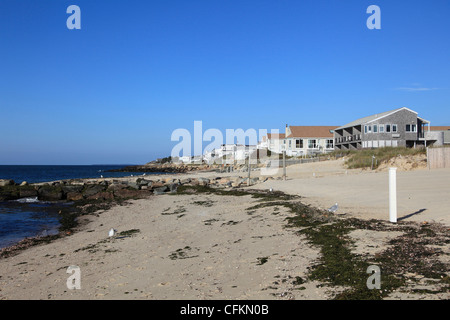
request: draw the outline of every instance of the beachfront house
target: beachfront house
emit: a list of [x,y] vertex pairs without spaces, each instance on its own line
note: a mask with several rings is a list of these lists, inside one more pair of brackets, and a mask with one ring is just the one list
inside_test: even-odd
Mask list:
[[334,130],[334,141],[336,150],[346,150],[383,147],[387,146],[398,147],[396,146],[411,147],[415,147],[418,145],[423,145],[427,146],[436,142],[436,136],[431,133],[428,126],[430,122],[422,118],[418,117],[418,113],[405,107],[361,118],[351,122]]
[[334,150],[333,130],[338,126],[290,126],[286,125],[285,138],[283,142],[284,148],[287,156],[303,156],[324,153],[330,152]]

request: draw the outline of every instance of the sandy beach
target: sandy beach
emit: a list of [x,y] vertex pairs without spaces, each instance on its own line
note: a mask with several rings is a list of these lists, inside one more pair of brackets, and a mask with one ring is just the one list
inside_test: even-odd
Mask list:
[[[322,286],[320,282],[307,280],[310,267],[320,258],[320,248],[311,244],[293,228],[286,228],[286,218],[295,215],[283,206],[273,206],[251,209],[260,200],[247,196],[228,196],[200,193],[187,195],[167,194],[150,196],[146,199],[132,200],[123,205],[82,217],[80,227],[70,236],[58,239],[48,244],[31,247],[13,256],[0,259],[0,299],[194,299],[256,299],[331,299],[341,288]],[[387,171],[346,170],[341,159],[316,163],[292,165],[287,168],[287,180],[272,179],[249,188],[265,190],[270,188],[300,197],[300,201],[313,207],[325,209],[337,202],[339,219],[353,217],[365,220],[373,219],[388,220],[388,180]],[[450,221],[448,211],[450,201],[448,185],[450,170],[430,170],[423,168],[410,171],[399,168],[397,179],[399,221],[417,223],[436,223],[448,229]],[[375,256],[387,248],[389,241],[402,234],[402,230],[386,231],[355,230],[350,235],[355,242],[352,250],[359,254]],[[448,291],[438,290],[431,280],[416,274],[411,274],[419,280],[411,286],[431,290],[414,293],[398,290],[390,294],[388,299],[449,299]],[[78,266],[81,272],[81,289],[68,290],[67,283],[69,266]],[[187,176],[205,177],[247,175],[236,172],[219,174],[212,172],[196,172],[176,176],[180,178]],[[439,259],[448,266],[449,242],[439,245]],[[115,236],[109,238],[108,231],[112,228],[117,230]],[[260,176],[260,171],[254,171],[251,175]]]

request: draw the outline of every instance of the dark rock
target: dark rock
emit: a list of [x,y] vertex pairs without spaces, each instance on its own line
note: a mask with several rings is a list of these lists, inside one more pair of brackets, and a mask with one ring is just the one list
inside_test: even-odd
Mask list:
[[22,186],[19,188],[19,192],[20,198],[35,197],[39,196],[38,195],[38,191],[32,186],[28,186],[28,185],[26,186]]
[[38,191],[38,197],[40,200],[49,201],[58,201],[63,199],[63,193],[61,188],[60,187],[52,186],[42,186]]
[[99,184],[95,184],[93,185],[88,185],[85,190],[84,189],[83,196],[86,198],[88,198],[100,192],[106,191],[105,190],[105,186],[97,185]]
[[114,197],[125,199],[136,198],[142,195],[146,191],[132,190],[124,188],[120,189],[114,190]]
[[114,199],[114,194],[111,192],[110,192],[105,191],[94,194],[86,199],[103,200],[110,200]]
[[68,192],[66,195],[66,199],[70,201],[75,201],[82,200],[83,198],[83,197],[82,193],[78,192]]
[[81,193],[84,187],[83,185],[65,185],[61,187],[64,194],[73,193]]
[[152,186],[152,182],[151,180],[147,180],[143,178],[139,178],[136,180],[136,184],[141,187],[144,186]]
[[153,191],[154,194],[163,194],[170,189],[166,186],[162,186],[162,187],[155,188]]
[[8,186],[0,187],[0,201],[4,201],[13,200],[20,198],[20,195],[19,190],[17,187],[10,185],[6,185]]
[[135,182],[128,182],[128,187],[138,190],[140,189],[140,186]]

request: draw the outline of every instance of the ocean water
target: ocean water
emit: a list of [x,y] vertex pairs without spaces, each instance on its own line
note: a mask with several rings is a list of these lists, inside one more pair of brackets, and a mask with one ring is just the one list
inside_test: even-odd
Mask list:
[[[58,212],[62,206],[70,205],[70,203],[65,204],[39,201],[35,198],[27,198],[14,201],[10,201],[0,202],[0,249],[9,246],[25,238],[43,235],[49,235],[57,233],[60,225]],[[10,165],[0,165],[0,179],[11,179],[18,183],[25,181],[31,183],[46,182],[60,180],[82,178],[100,178],[101,174],[105,178],[109,178],[129,176],[134,173],[126,172],[107,172],[107,170],[118,169],[126,165],[95,165],[85,166],[81,165],[75,166],[66,165],[56,166],[48,166],[22,165],[18,166]],[[142,171],[133,175],[143,175]],[[156,173],[146,173],[147,176]]]
[[[133,173],[125,172],[106,172],[110,170],[122,168],[126,165],[60,165],[56,166],[44,165],[0,165],[0,179],[11,179],[18,183],[25,181],[29,183],[47,182],[51,181],[60,180],[82,178],[100,178],[102,174],[104,178],[109,178],[129,176]],[[141,175],[144,173],[137,173]]]

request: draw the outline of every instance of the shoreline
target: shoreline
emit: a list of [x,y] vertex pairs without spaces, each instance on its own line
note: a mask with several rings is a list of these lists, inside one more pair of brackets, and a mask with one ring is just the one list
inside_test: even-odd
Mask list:
[[[79,224],[71,235],[55,239],[44,245],[33,246],[7,258],[0,258],[2,269],[0,280],[1,288],[8,288],[0,292],[0,299],[176,299],[332,299],[347,291],[338,285],[326,285],[326,280],[313,280],[309,272],[323,255],[317,246],[311,246],[310,234],[299,235],[297,229],[288,228],[286,223],[299,215],[290,211],[295,209],[318,214],[329,223],[346,225],[354,231],[345,236],[354,240],[355,244],[350,247],[354,254],[372,259],[378,255],[389,255],[393,247],[400,254],[403,247],[418,251],[414,255],[429,254],[448,266],[449,262],[448,225],[430,217],[440,217],[432,208],[402,220],[393,225],[375,216],[366,216],[374,210],[363,211],[356,200],[357,210],[344,206],[344,212],[336,215],[329,214],[311,194],[318,192],[323,196],[322,203],[328,203],[325,186],[336,180],[355,181],[371,179],[374,183],[385,178],[383,172],[344,171],[329,163],[304,167],[288,167],[288,178],[285,182],[280,176],[248,187],[235,188],[224,185],[220,188],[197,184],[178,186],[178,192],[152,195],[145,199],[130,199],[112,207],[95,210],[79,218]],[[406,291],[395,289],[382,299],[448,299],[445,282],[434,280],[428,273],[405,266]],[[81,265],[84,285],[81,290],[66,290],[64,283],[68,276],[65,271],[68,265]],[[222,174],[207,172],[181,175],[177,173],[177,179],[200,178],[213,180],[219,175],[231,180],[238,172]],[[419,170],[405,173],[406,178],[420,179],[426,185],[423,175],[431,173]],[[107,236],[109,228],[116,228],[120,235],[112,239]],[[444,181],[449,170],[432,173],[430,177],[440,176]],[[434,260],[430,260],[430,271],[440,266]],[[275,197],[270,197],[268,191],[273,186]],[[297,202],[304,203],[298,208],[290,206]],[[397,249],[392,240],[403,244]],[[434,246],[433,253],[427,251],[428,246]],[[420,245],[412,240],[422,242],[428,245]],[[348,259],[356,259],[352,252]],[[255,198],[251,193],[262,194]],[[256,170],[251,176],[260,175]],[[42,261],[37,261],[34,257],[41,257]],[[316,177],[310,176],[313,169]],[[122,178],[132,180],[138,177]]]

